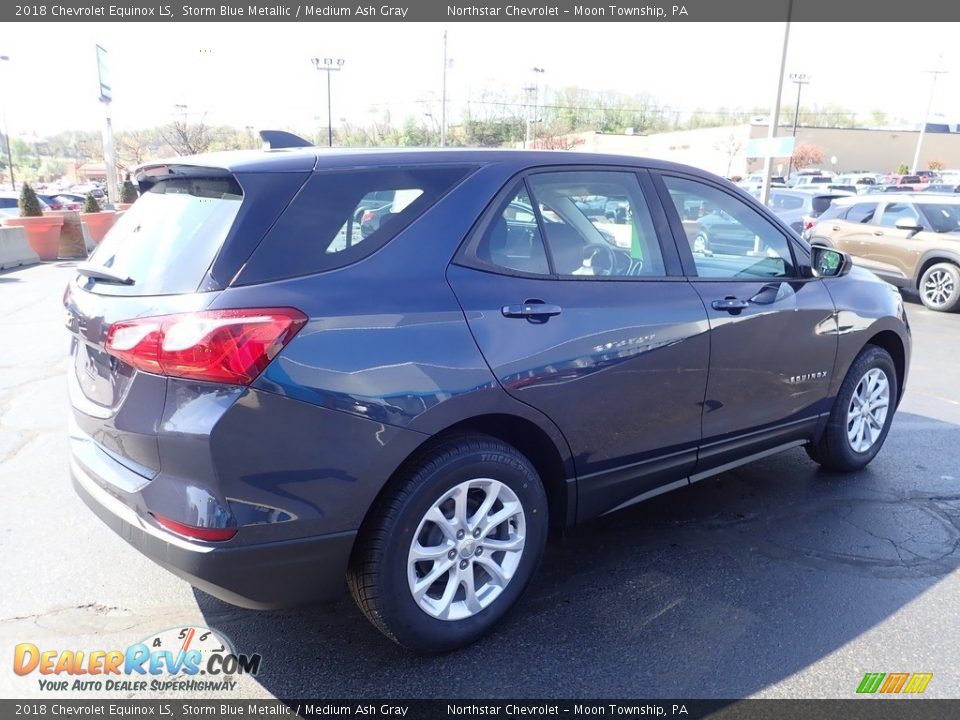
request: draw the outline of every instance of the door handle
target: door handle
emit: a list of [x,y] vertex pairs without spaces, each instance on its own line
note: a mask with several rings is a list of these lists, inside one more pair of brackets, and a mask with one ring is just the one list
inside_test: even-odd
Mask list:
[[529,299],[518,305],[504,305],[501,310],[504,317],[511,318],[525,318],[533,322],[544,322],[550,317],[560,315],[562,311],[561,306],[545,303],[541,300],[535,299]]
[[716,310],[731,312],[731,314],[738,314],[743,310],[749,307],[750,301],[737,298],[732,296],[728,296],[723,299],[714,300],[711,304],[712,308]]
[[877,231],[873,231],[873,235],[876,236],[883,236],[884,234],[884,232],[880,230],[875,230]]
[[833,225],[831,229],[834,231],[838,231],[842,228],[839,227],[841,226]]

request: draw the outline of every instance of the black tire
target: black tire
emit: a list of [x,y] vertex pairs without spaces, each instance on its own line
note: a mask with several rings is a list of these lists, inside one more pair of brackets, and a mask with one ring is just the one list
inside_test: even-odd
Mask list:
[[[925,270],[920,280],[918,289],[921,301],[929,309],[942,312],[951,312],[957,310],[960,305],[960,267],[949,262],[933,264]],[[942,283],[948,283],[939,287],[948,289],[949,294],[943,302],[935,300],[936,295],[928,292],[927,284],[936,278],[940,278]]]
[[[363,526],[352,555],[347,577],[348,587],[364,615],[385,635],[399,644],[417,652],[432,653],[449,651],[472,643],[491,630],[523,594],[541,561],[548,533],[547,499],[540,478],[531,463],[514,448],[492,437],[481,435],[458,436],[439,443],[404,473],[378,501]],[[435,618],[418,605],[408,583],[408,554],[415,536],[428,510],[450,490],[463,482],[479,478],[497,480],[512,490],[523,509],[525,537],[522,553],[513,574],[489,605],[464,619],[446,620]]]
[[[827,469],[844,472],[853,472],[861,469],[871,462],[883,445],[891,425],[899,392],[898,379],[892,358],[886,350],[873,345],[867,345],[852,363],[836,397],[825,429],[819,440],[806,445],[807,453],[814,461]],[[865,453],[854,450],[848,437],[848,412],[860,381],[874,368],[882,370],[889,384],[889,403],[883,425],[877,438]]]

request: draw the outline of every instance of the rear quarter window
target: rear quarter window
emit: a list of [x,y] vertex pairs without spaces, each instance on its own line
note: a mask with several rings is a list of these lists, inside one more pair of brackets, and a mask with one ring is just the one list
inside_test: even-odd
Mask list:
[[349,265],[370,255],[398,234],[470,173],[474,168],[461,166],[386,168],[318,172],[310,178],[253,253],[235,284],[244,285],[308,275]]

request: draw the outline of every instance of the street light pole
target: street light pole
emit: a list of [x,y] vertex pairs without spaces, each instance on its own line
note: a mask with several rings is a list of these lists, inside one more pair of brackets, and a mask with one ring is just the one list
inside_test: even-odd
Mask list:
[[[534,116],[533,121],[534,123],[538,122],[537,117],[537,107],[539,102],[540,90],[540,82],[539,77],[545,73],[545,69],[541,67],[533,67],[532,70],[535,74],[534,91],[534,99],[533,112]],[[534,142],[536,139],[536,130],[534,127]]]
[[[13,163],[12,159],[11,140],[8,127],[6,107],[7,103],[4,103],[3,119],[4,125],[4,132],[6,140],[7,157],[11,186],[11,190],[15,190],[15,180]],[[10,57],[6,55],[0,56],[0,61],[6,62],[10,62]],[[6,97],[11,97],[12,93]]]
[[447,31],[445,30],[443,36],[443,64],[442,87],[441,115],[440,130],[440,146],[445,148],[446,144],[447,108],[447,71],[449,66],[448,51],[448,40]]
[[314,57],[311,61],[318,71],[323,71],[327,73],[327,98],[328,132],[328,147],[332,147],[333,134],[332,129],[331,73],[335,71],[340,71],[345,62],[343,58],[320,58]]
[[[778,76],[778,87],[772,115],[769,126],[768,138],[771,144],[776,136],[778,128],[780,109],[788,47],[791,22],[793,0],[789,0],[786,20],[780,68]],[[772,157],[768,148],[764,161],[763,176],[761,189],[760,202],[766,204],[769,198],[770,178],[772,163]]]
[[[789,77],[791,81],[797,85],[797,98],[793,123],[792,135],[795,139],[797,133],[800,104],[801,92],[803,85],[810,83],[810,76],[806,74],[796,73],[791,73]],[[789,182],[792,171],[792,152],[788,162],[788,169],[786,179]]]
[[924,71],[932,75],[932,80],[930,94],[923,122],[921,126],[911,169],[911,174],[916,174],[926,129],[935,94],[937,79],[939,75],[948,73],[947,71],[939,69],[942,59],[942,55],[938,58],[937,69]]

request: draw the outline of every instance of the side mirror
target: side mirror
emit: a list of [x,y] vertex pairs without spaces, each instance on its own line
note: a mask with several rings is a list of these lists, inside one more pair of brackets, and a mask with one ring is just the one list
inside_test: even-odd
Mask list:
[[918,224],[917,220],[905,217],[896,219],[895,224],[895,229],[904,230],[914,234],[923,230],[923,226]]
[[813,276],[822,278],[843,276],[849,273],[852,266],[852,261],[848,255],[835,249],[817,245],[811,247],[811,269]]

